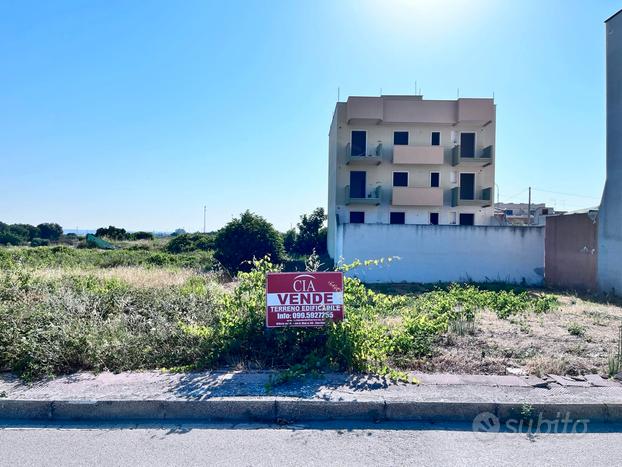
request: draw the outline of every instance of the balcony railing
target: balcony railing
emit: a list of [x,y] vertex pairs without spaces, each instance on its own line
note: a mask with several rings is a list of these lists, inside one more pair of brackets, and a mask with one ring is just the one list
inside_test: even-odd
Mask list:
[[351,196],[350,185],[345,186],[345,205],[356,204],[375,205],[379,205],[381,201],[381,186],[378,186],[372,190],[366,193],[366,197]]
[[483,189],[478,192],[475,192],[475,196],[472,198],[462,198],[460,195],[460,187],[454,187],[451,191],[451,207],[462,206],[468,206],[487,207],[491,206],[492,202],[492,188],[488,187]]
[[367,148],[367,154],[353,154],[351,143],[346,144],[346,165],[379,165],[382,161],[384,151],[382,145],[382,143],[378,143],[375,148],[376,149]]
[[460,164],[468,164],[468,165],[485,167],[493,163],[493,146],[491,145],[480,150],[476,150],[474,156],[463,156],[461,146],[457,145],[452,148],[452,165],[456,166]]
[[394,145],[393,150],[393,164],[416,164],[439,165],[444,163],[444,148],[441,146],[420,146]]
[[443,206],[443,189],[436,187],[393,187],[392,192],[392,205],[397,206],[431,206],[438,207]]

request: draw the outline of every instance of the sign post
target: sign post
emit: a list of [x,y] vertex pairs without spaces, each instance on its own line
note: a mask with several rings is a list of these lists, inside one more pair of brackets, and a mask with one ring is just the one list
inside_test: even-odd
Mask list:
[[343,272],[297,272],[295,273],[268,273],[266,283],[266,324],[267,328],[290,327],[317,327],[324,326],[327,320],[340,321],[344,319],[343,282]]

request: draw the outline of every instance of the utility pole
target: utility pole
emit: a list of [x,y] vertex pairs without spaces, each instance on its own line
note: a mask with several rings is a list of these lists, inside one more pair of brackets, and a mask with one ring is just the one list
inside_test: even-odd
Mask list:
[[206,205],[204,205],[203,220],[203,233],[206,233]]
[[531,187],[529,187],[528,204],[528,220],[527,225],[531,225]]

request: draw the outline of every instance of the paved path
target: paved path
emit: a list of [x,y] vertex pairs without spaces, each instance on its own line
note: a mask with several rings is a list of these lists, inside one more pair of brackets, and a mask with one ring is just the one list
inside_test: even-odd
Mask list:
[[610,424],[600,432],[581,435],[553,434],[530,435],[515,433],[491,433],[476,437],[470,430],[470,426],[454,425],[374,424],[344,424],[325,423],[300,426],[246,425],[81,425],[77,424],[4,426],[0,431],[0,458],[3,465],[20,466],[125,465],[142,466],[177,465],[221,465],[226,466],[249,465],[340,465],[523,465],[606,466],[615,465],[622,456],[622,437]]
[[270,386],[270,379],[276,373],[266,372],[222,372],[166,373],[156,371],[116,373],[105,372],[97,375],[90,373],[79,373],[29,385],[25,384],[10,374],[0,374],[0,392],[5,399],[20,400],[201,400],[214,398],[249,397],[288,397],[321,400],[395,400],[463,402],[512,402],[519,401],[527,403],[622,403],[622,383],[592,375],[581,381],[554,375],[546,378],[511,376],[414,374],[421,384],[392,384],[380,378],[357,375],[339,374],[327,374],[317,378],[297,379],[282,385]]

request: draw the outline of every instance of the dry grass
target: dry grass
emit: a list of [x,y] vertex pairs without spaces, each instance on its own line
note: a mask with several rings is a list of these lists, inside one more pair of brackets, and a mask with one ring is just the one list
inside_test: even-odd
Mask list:
[[190,269],[143,268],[130,266],[131,267],[119,267],[103,269],[96,269],[88,270],[77,268],[46,268],[33,270],[32,273],[35,277],[52,280],[58,279],[69,276],[90,276],[102,279],[118,279],[132,286],[143,288],[158,288],[170,286],[181,286],[190,278],[197,275],[206,276],[210,276],[211,274],[203,274]]
[[[583,300],[571,295],[559,295],[560,308],[543,314],[525,313],[506,320],[498,319],[494,312],[480,311],[476,318],[476,330],[474,335],[458,336],[450,332],[442,337],[433,356],[423,363],[423,370],[456,373],[493,374],[518,373],[541,375],[548,373],[552,374],[573,375],[593,373],[605,374],[607,370],[607,357],[616,347],[619,327],[622,323],[622,307],[610,304],[604,304]],[[574,335],[568,330],[577,324],[584,329],[584,335]]]

